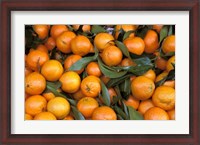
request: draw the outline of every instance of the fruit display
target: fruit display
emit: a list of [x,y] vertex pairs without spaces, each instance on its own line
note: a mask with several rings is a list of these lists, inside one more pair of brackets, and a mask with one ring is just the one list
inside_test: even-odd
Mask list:
[[123,25],[25,25],[25,69],[25,81],[24,85],[25,91],[25,106],[24,115],[25,120],[175,120],[175,104],[176,106],[175,92],[175,25],[129,25],[125,24]]

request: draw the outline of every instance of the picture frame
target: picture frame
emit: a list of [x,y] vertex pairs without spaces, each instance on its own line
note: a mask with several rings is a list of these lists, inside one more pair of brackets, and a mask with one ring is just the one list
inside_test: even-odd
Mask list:
[[[70,0],[66,1],[62,0],[57,1],[51,0],[50,1],[44,0],[27,1],[19,0],[6,0],[1,2],[1,41],[0,58],[1,66],[0,70],[1,94],[1,114],[0,121],[1,129],[0,133],[1,139],[1,144],[66,144],[116,144],[129,144],[148,145],[157,144],[162,145],[166,144],[175,145],[196,145],[200,144],[200,129],[199,125],[200,119],[199,112],[200,102],[198,97],[199,95],[199,75],[199,34],[200,30],[198,26],[199,22],[199,0],[170,0],[166,1],[158,0],[149,0],[151,1],[143,0],[135,0],[131,1],[127,0],[106,1],[104,0],[100,1],[82,0]],[[118,134],[86,134],[69,135],[45,134],[11,134],[11,74],[12,70],[11,65],[11,22],[11,11],[68,11],[74,11],[114,11],[178,11],[189,11],[190,16],[189,20],[190,24],[189,32],[190,42],[189,46],[190,50],[190,71],[189,81],[190,91],[190,105],[189,110],[190,114],[190,118],[189,122],[190,130],[188,135],[176,134],[156,134],[152,135],[148,134],[139,135],[125,134],[122,135]]]

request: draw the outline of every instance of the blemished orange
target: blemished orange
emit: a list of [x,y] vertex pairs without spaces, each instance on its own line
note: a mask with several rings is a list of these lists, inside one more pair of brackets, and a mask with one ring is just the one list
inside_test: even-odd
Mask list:
[[62,120],[74,120],[74,117],[73,116],[69,114],[70,115],[68,115]]
[[122,62],[123,55],[121,51],[118,47],[114,46],[110,46],[106,48],[105,48],[102,53],[102,59],[105,64],[109,66],[116,66],[116,65],[120,64],[121,60]]
[[56,41],[56,45],[58,50],[64,53],[70,53],[71,51],[71,44],[72,40],[76,37],[76,34],[75,33],[70,31],[67,31],[62,33],[57,37]]
[[133,96],[131,95],[130,94],[127,100],[123,100],[126,105],[129,106],[133,107],[136,111],[137,110],[139,106],[140,102],[140,100],[139,100]]
[[111,108],[107,106],[103,106],[96,108],[93,113],[92,116],[92,120],[117,120],[117,116],[114,110]]
[[157,31],[159,34],[161,30],[163,26],[164,25],[159,24],[155,25],[153,25],[153,29]]
[[56,42],[54,38],[53,37],[49,37],[45,43],[44,45],[46,46],[49,51],[53,50],[55,48],[56,44]]
[[170,121],[171,120],[175,120],[175,109],[174,109],[167,111],[167,112],[169,116]]
[[25,77],[25,92],[31,95],[38,95],[40,94],[45,90],[46,86],[46,82],[45,78],[39,73],[37,72],[32,72],[32,73]]
[[78,101],[84,97],[86,96],[83,94],[81,89],[79,89],[79,90],[72,94],[73,98]]
[[97,62],[91,62],[87,65],[86,70],[87,74],[89,75],[93,75],[97,77],[100,77],[102,75],[101,71]]
[[175,80],[167,80],[169,81],[165,81],[163,85],[163,86],[167,86],[170,87],[175,88]]
[[144,74],[142,75],[150,79],[154,82],[156,78],[156,73],[151,69],[149,70]]
[[155,82],[155,83],[160,81],[166,77],[167,77],[168,73],[169,72],[163,71],[161,74],[157,75]]
[[160,86],[156,88],[154,93],[152,97],[152,100],[155,106],[159,107],[165,110],[169,110],[174,109],[175,105],[175,89],[174,89],[170,87],[164,86]]
[[137,77],[132,81],[131,86],[132,95],[138,99],[141,100],[146,100],[150,98],[152,96],[155,89],[155,85],[153,81],[150,79],[144,76],[139,76]]
[[46,110],[47,102],[45,98],[43,96],[39,95],[33,95],[35,96],[30,96],[30,97],[26,99],[25,104],[25,112],[30,115],[32,116],[36,116],[35,115]]
[[149,99],[141,101],[139,105],[138,110],[141,114],[143,114],[149,109],[155,106],[152,101],[152,99]]
[[140,55],[144,52],[145,46],[144,40],[142,38],[138,37],[134,37],[132,38],[128,38],[123,41],[123,42],[126,46],[127,47],[129,52],[134,53],[132,54]]
[[[69,56],[65,59],[64,63],[64,67],[66,71],[69,71],[69,68],[79,60],[83,58],[79,55],[78,55],[73,54]],[[78,72],[76,73],[81,74],[84,70],[84,68],[80,70],[75,70],[75,72]]]
[[97,101],[96,100],[96,99],[89,97],[86,97],[82,98],[82,99],[78,101],[77,106],[77,108],[82,114],[85,118],[89,118],[91,117],[93,112],[99,105]]
[[147,53],[151,53],[155,52],[158,48],[159,47],[158,36],[156,32],[152,30],[148,30],[144,38],[145,47],[144,51]]
[[62,119],[68,115],[70,111],[70,106],[69,102],[65,99],[61,97],[57,96],[59,97],[56,97],[50,100],[47,104],[47,111],[52,112],[50,113],[54,114],[57,119]]
[[82,56],[84,56],[88,54],[90,52],[91,46],[92,45],[90,41],[87,37],[82,35],[80,35],[76,36],[73,40],[72,38],[71,45],[71,50],[73,53],[74,54]]
[[56,97],[55,96],[52,92],[46,92],[41,95],[48,101]]
[[65,25],[53,25],[51,28],[50,33],[51,37],[52,37],[56,40],[57,37],[63,33],[63,32],[68,31],[68,27]]
[[125,67],[126,66],[134,66],[137,65],[133,62],[134,61],[129,58],[125,58],[121,61],[120,65]]
[[45,39],[48,35],[49,31],[49,27],[46,25],[33,25],[33,29],[36,33],[40,39]]
[[59,61],[51,59],[51,60],[45,62],[42,67],[41,69],[41,73],[45,78],[46,80],[51,81],[56,81],[60,78],[63,73],[64,70],[62,65]]
[[[131,31],[133,31],[137,29],[137,25],[116,25],[115,28],[115,39],[117,39],[118,38],[120,29],[122,29],[126,32],[133,30]],[[131,35],[130,33],[129,37]]]
[[55,116],[50,112],[42,112],[40,113],[36,115],[35,114],[34,120],[57,120]]
[[160,69],[163,70],[167,69],[166,68],[167,62],[168,61],[163,58],[159,56],[158,56],[155,61],[155,66]]
[[144,120],[169,120],[169,117],[168,113],[164,110],[158,107],[153,107],[149,109],[144,113]]
[[94,40],[94,44],[99,51],[101,52],[106,48],[110,46],[114,45],[114,38],[111,34],[107,33],[99,33],[95,36]]
[[27,61],[27,66],[31,69],[35,71],[38,71],[43,64],[47,61],[49,60],[49,58],[48,54],[42,51],[38,50],[33,50],[27,55],[27,59],[26,63]]
[[41,44],[37,46],[36,49],[37,50],[44,51],[42,52],[48,53],[48,50],[46,46],[42,44]]
[[80,77],[77,73],[72,71],[67,71],[69,72],[66,72],[61,76],[59,80],[62,84],[62,86],[61,87],[64,92],[69,93],[74,93],[79,90],[81,82],[81,78]]
[[175,35],[169,35],[171,36],[167,36],[164,40],[162,44],[162,51],[165,53],[175,52]]
[[81,89],[83,94],[88,97],[92,97],[94,98],[98,96],[101,90],[101,88],[100,79],[98,77],[94,76],[88,76],[84,78],[81,83]]
[[[91,30],[91,26],[89,25],[83,25],[82,28],[83,32],[89,32]],[[72,28],[73,26],[74,30],[78,30],[80,26],[81,25],[73,25]]]
[[29,114],[25,113],[25,120],[33,120],[33,117]]
[[169,58],[168,62],[167,60],[166,70],[169,72],[174,69],[175,69],[173,65],[171,64],[175,64],[175,56],[171,56],[173,57]]

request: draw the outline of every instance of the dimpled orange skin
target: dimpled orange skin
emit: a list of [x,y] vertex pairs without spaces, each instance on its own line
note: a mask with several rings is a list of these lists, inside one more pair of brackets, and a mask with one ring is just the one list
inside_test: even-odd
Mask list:
[[153,107],[151,108],[145,112],[144,116],[144,120],[169,120],[169,116],[166,111],[158,107]]
[[66,31],[68,31],[68,30],[67,26],[63,25],[53,25],[51,28],[50,33],[51,37],[52,37],[56,40],[57,37],[61,34]]
[[159,47],[158,36],[156,32],[152,30],[148,30],[144,38],[145,47],[144,51],[147,53],[151,53],[155,52],[158,48]]
[[57,120],[55,116],[50,112],[42,112],[40,113],[36,115],[35,114],[34,120]]
[[97,62],[91,62],[87,65],[86,70],[87,74],[89,75],[93,75],[99,77],[102,75],[101,71]]
[[175,105],[175,90],[173,88],[165,86],[160,86],[158,87],[157,87],[152,97],[152,100],[155,106],[159,107],[165,110],[170,110],[174,109]]
[[46,25],[33,25],[33,30],[37,33],[39,38],[42,39],[46,38],[48,36],[49,30],[48,26]]
[[164,53],[176,52],[175,51],[175,35],[171,35],[166,38],[164,40],[162,44],[162,49]]
[[117,116],[113,109],[107,106],[102,106],[97,108],[96,108],[93,113],[92,116],[92,120],[117,120]]

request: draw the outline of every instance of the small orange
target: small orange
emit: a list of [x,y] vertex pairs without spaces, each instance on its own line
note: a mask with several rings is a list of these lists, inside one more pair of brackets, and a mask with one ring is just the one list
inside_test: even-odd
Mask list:
[[134,75],[130,77],[130,81],[132,82],[136,77],[135,75]]
[[167,86],[170,87],[175,88],[175,81],[173,80],[167,80],[169,81],[165,81],[163,85],[163,86]]
[[63,33],[63,32],[68,31],[68,29],[66,25],[53,25],[51,28],[50,33],[51,37],[52,37],[56,40],[57,37]]
[[26,113],[25,116],[25,120],[33,120],[33,117],[29,114]]
[[156,67],[162,70],[165,70],[166,69],[167,61],[163,58],[159,56],[158,56],[155,61],[155,63]]
[[158,37],[158,36],[156,32],[152,30],[148,30],[144,38],[145,47],[144,51],[147,53],[151,53],[155,52],[156,48],[157,50],[159,46]]
[[69,114],[70,115],[68,115],[62,120],[74,120],[74,117],[73,116]]
[[170,121],[171,120],[175,120],[175,109],[174,109],[167,111],[167,112],[169,116]]
[[51,59],[51,60],[45,62],[42,67],[41,70],[41,74],[47,79],[45,80],[52,81],[56,81],[60,78],[63,73],[64,70],[62,65],[59,61]]
[[134,66],[137,65],[133,62],[134,61],[129,58],[125,58],[121,61],[120,65],[125,67],[126,66]]
[[[83,32],[87,32],[91,30],[91,26],[89,25],[83,25],[82,28]],[[81,25],[73,25],[72,28],[73,26],[74,30],[78,30],[80,26]]]
[[40,39],[44,39],[48,36],[49,30],[48,26],[46,25],[33,25],[33,29],[36,33]]
[[102,82],[103,81],[104,84],[107,84],[110,79],[110,78],[104,75],[103,74],[100,78]]
[[42,51],[46,53],[48,53],[48,50],[46,46],[41,44],[37,46],[36,50],[38,50]]
[[142,114],[144,114],[146,111],[155,106],[152,101],[152,99],[149,99],[141,101],[139,107],[138,106],[138,111]]
[[46,92],[48,93],[43,93],[42,96],[48,101],[56,97],[55,96],[52,92]]
[[167,61],[166,70],[169,72],[174,69],[175,69],[173,65],[171,64],[175,64],[175,56],[173,56]]
[[30,68],[26,66],[25,69],[25,77],[33,72],[32,71]]
[[129,106],[133,107],[136,111],[137,110],[139,106],[140,102],[138,99],[131,95],[130,94],[127,100],[123,100],[126,105]]
[[85,118],[89,118],[91,117],[93,112],[99,105],[97,101],[93,98],[89,97],[86,97],[82,98],[82,99],[78,101],[77,106],[77,108],[82,114]]
[[[115,39],[117,39],[118,38],[120,29],[122,29],[126,32],[133,30],[131,31],[133,31],[137,29],[137,25],[116,25],[115,28]],[[131,35],[131,34],[130,33],[130,35]]]
[[54,38],[53,37],[49,37],[45,43],[44,45],[46,46],[49,51],[53,50],[55,48],[56,44],[56,42]]
[[94,76],[88,76],[84,78],[81,83],[81,89],[83,94],[88,97],[97,97],[99,94],[101,90],[100,79],[98,77]]
[[162,49],[164,53],[176,52],[175,51],[175,35],[169,35],[171,36],[167,36],[164,40],[162,44]]
[[92,45],[90,41],[87,37],[82,35],[79,35],[75,37],[71,42],[71,49],[73,53],[74,54],[82,56],[84,56],[90,52],[91,46]]
[[34,72],[32,73],[27,76],[26,75],[25,82],[25,92],[31,95],[38,95],[40,94],[45,90],[46,86],[46,81],[44,77],[40,74],[38,72]]
[[105,64],[109,66],[115,66],[119,64],[120,64],[120,63],[122,60],[123,55],[121,51],[118,47],[114,46],[110,46],[106,48],[105,48],[102,53],[102,59]]
[[84,97],[86,96],[83,94],[81,89],[79,89],[79,90],[72,94],[72,95],[75,100],[79,100],[83,98]]
[[153,25],[153,29],[157,31],[159,34],[161,30],[163,26],[164,25],[159,24],[155,25]]
[[155,82],[159,82],[160,81],[166,77],[167,77],[168,73],[169,72],[163,71],[162,73],[157,76]]
[[89,75],[93,75],[99,77],[102,75],[101,71],[97,62],[91,62],[87,65],[86,70],[87,74]]
[[40,113],[36,115],[35,114],[34,120],[57,120],[55,116],[50,112],[42,112]]
[[30,115],[33,116],[34,116],[39,113],[46,110],[47,101],[46,100],[43,96],[39,95],[33,95],[35,96],[30,96],[25,102],[25,112]]
[[111,104],[113,101],[113,97],[116,97],[117,95],[117,94],[114,89],[115,88],[108,88],[108,90],[110,98]]
[[92,116],[92,120],[117,120],[117,116],[113,109],[107,106],[102,106],[97,108],[96,108],[93,113]]
[[142,75],[150,79],[154,82],[156,78],[156,73],[151,69],[149,70],[144,74]]
[[151,108],[144,113],[144,119],[147,120],[169,120],[169,116],[166,111],[158,107],[153,107]]
[[138,99],[140,100],[144,100],[148,99],[152,96],[155,89],[155,85],[154,82],[150,79],[144,76],[139,76],[137,77],[132,81],[131,86],[132,95]]
[[106,48],[110,46],[114,45],[114,38],[111,34],[107,33],[99,33],[95,36],[94,40],[94,44],[99,51],[101,52]]

